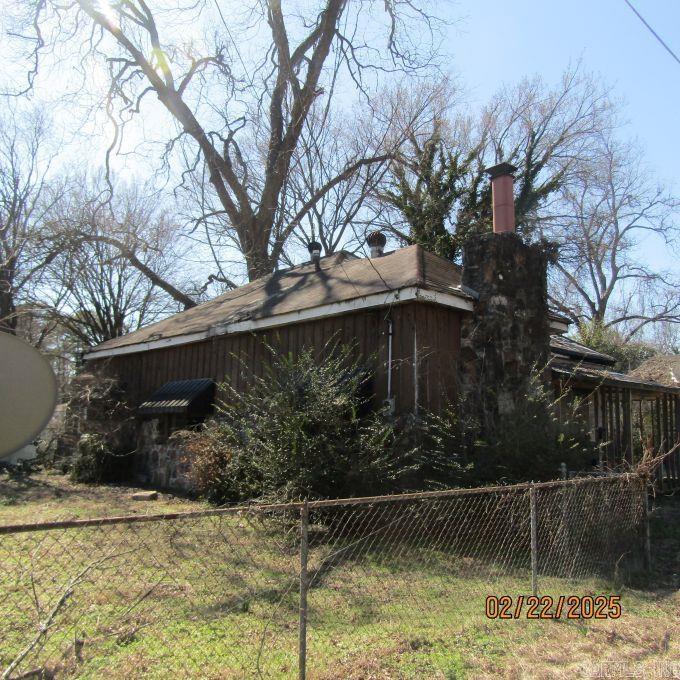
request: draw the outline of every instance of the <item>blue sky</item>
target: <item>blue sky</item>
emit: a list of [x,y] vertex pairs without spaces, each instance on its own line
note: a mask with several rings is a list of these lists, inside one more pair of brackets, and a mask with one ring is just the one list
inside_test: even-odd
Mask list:
[[[515,84],[524,77],[540,74],[547,83],[555,83],[570,64],[580,61],[584,70],[592,72],[613,88],[613,96],[624,100],[623,115],[629,124],[622,134],[638,138],[645,152],[648,165],[662,181],[680,193],[680,179],[676,171],[680,149],[676,130],[680,109],[680,67],[656,40],[622,0],[542,0],[433,0],[431,9],[449,20],[444,48],[445,66],[458,76],[468,101],[474,108],[485,103],[502,84]],[[680,0],[632,0],[638,9],[674,50],[680,54]],[[111,133],[101,115],[88,117],[70,141],[75,154],[82,154],[84,142],[91,163],[100,164]],[[38,96],[48,103],[57,123],[79,116],[72,104],[61,101],[60,90],[43,70],[37,90]],[[674,256],[658,243],[645,244],[645,258],[657,266],[678,268]],[[138,121],[128,132],[128,139],[141,140],[158,128],[158,119]],[[148,172],[146,160],[141,165],[135,157],[118,157],[115,164],[133,174],[137,171]],[[89,72],[89,86],[97,85],[104,90],[108,82],[105,73]],[[19,0],[0,0],[0,27],[4,28],[3,11],[19,4]]]
[[[568,64],[581,60],[584,69],[593,72],[614,88],[614,94],[625,101],[624,114],[630,123],[628,133],[639,138],[646,151],[649,164],[664,181],[678,186],[676,165],[680,147],[675,133],[680,107],[680,67],[655,39],[622,0],[542,0],[434,0],[430,9],[449,20],[444,51],[448,68],[459,77],[471,103],[482,104],[504,83],[512,84],[527,76],[538,73],[548,82],[556,82]],[[632,0],[638,9],[678,54],[680,54],[680,0]],[[18,0],[0,0],[0,26],[5,29],[3,17]],[[47,99],[55,84],[47,82],[48,88],[37,86],[41,97]],[[6,56],[0,43],[0,54]]]
[[[446,15],[451,24],[447,32],[449,39],[444,47],[451,70],[459,75],[472,104],[484,103],[503,83],[511,84],[538,72],[549,83],[556,82],[568,64],[580,61],[584,70],[592,72],[613,88],[613,96],[623,101],[623,117],[627,124],[622,133],[638,139],[645,153],[647,163],[658,179],[678,192],[680,188],[678,165],[680,161],[680,67],[622,0],[571,0],[567,2],[527,0],[461,0],[447,5]],[[680,0],[631,0],[636,8],[674,51],[680,56]],[[656,266],[678,271],[677,256],[659,242],[644,243],[644,259]]]
[[[465,0],[450,4],[446,15],[454,23],[447,32],[451,39],[445,49],[453,71],[459,73],[473,101],[483,102],[504,82],[513,83],[528,75],[539,73],[549,82],[555,82],[569,63],[581,60],[584,68],[602,77],[625,102],[624,115],[629,122],[629,134],[639,139],[646,151],[649,164],[658,174],[659,178],[678,187],[677,177],[680,152],[678,125],[680,114],[680,67],[656,40],[622,0],[571,0],[567,2],[527,0]],[[676,53],[680,55],[680,0],[633,0],[633,4]]]

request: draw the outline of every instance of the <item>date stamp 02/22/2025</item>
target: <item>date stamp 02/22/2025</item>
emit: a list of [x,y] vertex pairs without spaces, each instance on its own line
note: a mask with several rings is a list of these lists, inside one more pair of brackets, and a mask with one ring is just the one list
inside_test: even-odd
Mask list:
[[555,597],[549,595],[539,596],[533,595],[529,596],[519,595],[515,597],[507,595],[491,595],[486,597],[485,614],[488,619],[562,619],[618,619],[622,616],[621,595],[596,595],[574,596],[562,595]]

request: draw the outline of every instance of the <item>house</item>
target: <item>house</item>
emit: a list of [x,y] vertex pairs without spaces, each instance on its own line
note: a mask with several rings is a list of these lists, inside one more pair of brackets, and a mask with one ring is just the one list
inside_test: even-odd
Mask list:
[[[659,454],[670,452],[680,441],[680,389],[645,376],[637,371],[625,375],[613,370],[614,358],[585,347],[567,338],[552,338],[553,355],[551,371],[556,382],[584,400],[585,412],[594,440],[607,444],[602,447],[602,465],[606,467],[632,466],[645,450]],[[676,451],[667,456],[657,470],[658,482],[665,485],[680,486],[680,453]]]
[[[551,380],[583,396],[594,437],[609,442],[605,462],[613,465],[633,458],[633,414],[651,409],[655,441],[666,447],[678,436],[680,389],[612,372],[613,359],[566,338],[569,320],[547,309],[547,269],[551,254],[545,244],[527,244],[515,231],[512,166],[503,164],[490,169],[493,200],[493,232],[470,240],[464,249],[462,267],[413,245],[385,253],[385,236],[375,231],[366,238],[372,255],[361,259],[344,251],[320,258],[320,244],[310,243],[310,262],[265,276],[205,303],[93,348],[84,358],[88,367],[100,366],[117,378],[139,418],[142,456],[148,481],[165,486],[179,483],[178,452],[166,441],[170,432],[205,418],[216,396],[215,385],[227,380],[237,389],[246,389],[253,375],[262,376],[271,355],[268,346],[283,354],[313,347],[318,361],[333,342],[351,343],[373,370],[372,402],[375,407],[384,405],[397,415],[416,414],[422,409],[437,411],[458,394],[475,403],[487,424],[512,411],[523,397],[533,368],[549,366]],[[680,457],[667,474],[680,481]]]
[[680,387],[680,354],[673,355],[663,355],[651,357],[645,361],[638,367],[631,372],[631,375],[646,380],[651,380],[672,387]]

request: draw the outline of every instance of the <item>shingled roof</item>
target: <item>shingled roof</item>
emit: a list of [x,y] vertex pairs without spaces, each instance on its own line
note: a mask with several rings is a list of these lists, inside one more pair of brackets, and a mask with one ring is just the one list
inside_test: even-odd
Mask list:
[[[626,374],[612,370],[612,366],[616,363],[614,358],[581,344],[570,338],[553,335],[550,342],[552,356],[550,364],[552,371],[559,376],[567,376],[571,379],[579,379],[587,382],[656,392],[660,391],[669,392],[668,388],[680,388],[680,383],[662,379],[668,374],[668,362],[659,362],[658,359],[670,359],[674,357],[654,357],[633,372]],[[680,376],[680,357],[675,357],[678,361],[676,370]]]
[[680,355],[662,355],[653,357],[644,362],[637,368],[630,372],[630,375],[639,379],[652,380],[667,386],[674,387],[680,387]]
[[320,259],[319,271],[311,262],[274,273],[256,280],[206,302],[121,337],[104,342],[92,350],[96,353],[161,340],[204,333],[219,332],[219,327],[243,321],[268,318],[323,306],[414,287],[424,290],[448,294],[471,302],[475,292],[463,289],[460,267],[425,250],[420,246],[414,245],[394,251],[378,258],[358,258],[344,251]]
[[569,359],[573,359],[603,366],[612,366],[616,363],[616,359],[609,355],[599,352],[565,336],[553,335],[550,340],[550,347],[553,354],[557,356]]

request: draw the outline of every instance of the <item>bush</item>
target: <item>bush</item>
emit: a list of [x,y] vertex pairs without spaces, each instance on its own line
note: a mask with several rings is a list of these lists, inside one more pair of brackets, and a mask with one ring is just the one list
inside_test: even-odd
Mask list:
[[226,397],[218,409],[218,415],[197,433],[185,432],[179,435],[193,458],[192,482],[198,492],[217,502],[259,499],[276,501],[363,495],[426,488],[443,484],[450,485],[461,479],[463,469],[457,457],[434,446],[423,434],[422,423],[398,422],[381,412],[369,412],[370,372],[353,360],[350,348],[340,347],[321,362],[315,361],[314,351],[305,349],[297,356],[282,356],[270,349],[272,359],[262,378],[253,378],[253,385],[241,394],[227,384],[220,386]]
[[591,440],[586,418],[581,412],[583,401],[567,389],[555,395],[551,385],[545,384],[542,371],[536,370],[531,375],[525,397],[511,415],[501,416],[495,432],[478,437],[469,450],[472,466],[471,479],[474,484],[493,483],[512,483],[530,480],[538,481],[558,478],[561,463],[566,463],[568,470],[582,470],[590,466],[598,457],[597,445]]
[[197,431],[176,433],[192,458],[192,481],[196,492],[217,503],[251,500],[278,501],[369,495],[489,483],[557,478],[560,463],[565,462],[570,469],[583,469],[597,454],[579,412],[580,403],[568,393],[554,397],[538,371],[533,375],[526,396],[512,416],[503,417],[495,433],[481,433],[476,415],[467,413],[464,400],[452,404],[440,414],[424,413],[418,418],[392,419],[385,413],[369,411],[371,374],[351,358],[351,349],[341,347],[322,362],[316,362],[312,350],[303,350],[297,357],[277,355],[274,351],[263,378],[254,378],[250,388],[239,393],[228,384],[220,386],[225,397],[214,418]]
[[134,451],[126,451],[121,453],[112,448],[112,438],[96,433],[90,433],[81,435],[76,448],[76,452],[71,461],[70,470],[70,476],[73,481],[84,483],[119,482],[128,479]]
[[73,459],[71,470],[71,477],[74,481],[88,483],[100,483],[106,479],[106,470],[111,453],[103,437],[97,434],[84,434],[78,442],[76,454]]
[[612,356],[617,361],[613,369],[626,373],[632,371],[645,361],[658,353],[657,349],[647,343],[639,341],[626,340],[615,328],[605,326],[601,321],[591,321],[580,324],[576,339],[583,344],[596,350]]
[[52,454],[46,452],[42,459],[45,464],[70,472],[74,481],[96,483],[125,480],[130,474],[135,446],[135,415],[126,402],[125,391],[116,380],[107,376],[105,370],[93,372],[85,372],[76,376],[70,384],[63,425]]

